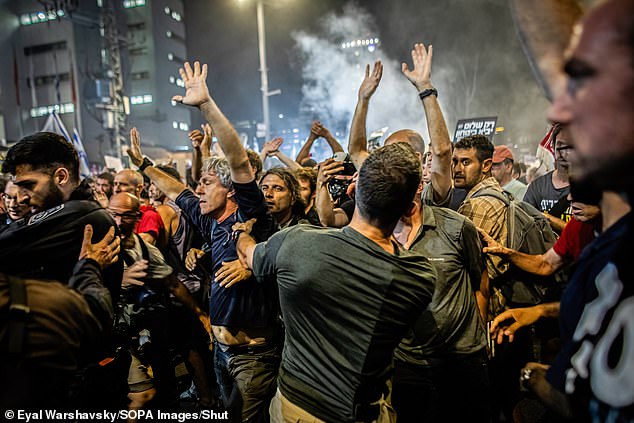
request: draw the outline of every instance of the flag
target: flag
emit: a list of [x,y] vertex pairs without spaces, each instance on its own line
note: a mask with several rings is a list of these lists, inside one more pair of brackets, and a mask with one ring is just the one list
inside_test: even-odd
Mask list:
[[78,154],[79,158],[79,169],[81,179],[88,177],[90,173],[87,155],[84,148],[81,138],[77,130],[74,128],[72,138],[69,134],[65,126],[56,111],[53,111],[49,116],[42,130],[45,132],[53,132],[61,135],[67,140],[72,143]]
[[542,165],[546,167],[547,171],[554,169],[555,157],[555,147],[554,132],[559,126],[556,124],[551,125],[546,134],[542,140],[539,144],[537,148],[536,156],[540,163],[540,168]]

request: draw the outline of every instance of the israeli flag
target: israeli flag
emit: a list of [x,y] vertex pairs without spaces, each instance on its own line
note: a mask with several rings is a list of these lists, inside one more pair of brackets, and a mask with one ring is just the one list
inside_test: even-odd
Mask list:
[[61,135],[67,140],[72,143],[78,154],[79,158],[79,168],[80,178],[83,179],[90,175],[88,160],[81,138],[77,130],[74,128],[72,138],[69,134],[62,121],[56,111],[53,111],[49,116],[42,130],[44,132],[53,132]]

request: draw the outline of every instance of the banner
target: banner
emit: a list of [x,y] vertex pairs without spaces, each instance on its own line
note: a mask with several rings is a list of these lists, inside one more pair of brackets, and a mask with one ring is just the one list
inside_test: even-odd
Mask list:
[[81,138],[77,130],[74,128],[72,138],[68,132],[56,111],[53,111],[49,116],[42,130],[44,132],[53,132],[61,135],[67,140],[72,143],[79,156],[79,168],[80,178],[83,179],[90,175],[88,160]]
[[465,137],[478,134],[486,136],[491,142],[495,133],[497,120],[497,116],[493,117],[476,118],[466,119],[462,119],[457,122],[456,128],[453,139],[454,143]]

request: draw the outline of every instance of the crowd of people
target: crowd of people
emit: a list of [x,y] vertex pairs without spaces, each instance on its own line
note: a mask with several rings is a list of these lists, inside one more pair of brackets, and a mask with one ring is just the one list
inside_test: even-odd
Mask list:
[[[133,167],[80,180],[77,151],[60,134],[41,132],[24,137],[3,157],[0,235],[0,340],[1,362],[0,409],[225,410],[231,422],[479,422],[630,421],[634,420],[633,281],[631,258],[633,180],[627,176],[634,161],[633,125],[634,63],[634,6],[630,0],[607,0],[583,16],[572,0],[542,0],[539,7],[520,0],[512,2],[522,39],[552,103],[548,112],[555,155],[555,170],[523,180],[522,167],[505,144],[496,146],[484,135],[471,135],[452,144],[432,80],[433,47],[416,43],[402,72],[420,99],[429,139],[410,129],[397,129],[376,149],[369,151],[365,118],[384,71],[380,61],[366,67],[350,129],[347,153],[322,122],[313,121],[308,140],[294,160],[281,152],[282,138],[267,141],[259,153],[246,149],[206,86],[207,64],[186,63],[180,71],[186,92],[172,100],[199,109],[207,124],[189,134],[192,147],[191,175],[182,175],[170,164],[160,164],[143,155],[141,133],[131,129],[128,152]],[[310,156],[311,146],[321,136],[332,149],[333,157],[317,164]],[[284,166],[266,166],[272,156]]]

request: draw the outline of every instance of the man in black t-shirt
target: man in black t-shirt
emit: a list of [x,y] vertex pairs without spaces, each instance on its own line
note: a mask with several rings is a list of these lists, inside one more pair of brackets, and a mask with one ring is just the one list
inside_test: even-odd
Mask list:
[[270,409],[272,421],[328,421],[345,422],[394,421],[395,414],[389,402],[389,388],[387,382],[390,377],[394,349],[408,330],[430,302],[436,275],[428,260],[422,256],[402,249],[391,239],[392,232],[401,215],[409,211],[421,177],[420,161],[409,144],[397,143],[372,152],[360,169],[355,198],[356,208],[351,223],[343,229],[330,229],[301,225],[286,229],[272,236],[268,242],[257,244],[255,240],[241,232],[250,232],[249,223],[236,226],[239,252],[262,285],[278,286],[286,333],[278,390]]
[[529,185],[523,200],[542,212],[547,216],[552,227],[557,233],[561,233],[565,225],[572,217],[572,212],[568,198],[570,191],[569,175],[570,157],[574,149],[566,140],[569,136],[566,128],[557,127],[554,131],[556,160],[554,170],[536,179]]
[[[210,158],[203,164],[202,175],[195,195],[183,184],[157,168],[141,153],[139,135],[134,127],[131,132],[132,145],[128,152],[133,163],[152,180],[167,197],[174,200],[191,222],[202,234],[206,243],[211,246],[212,268],[210,272],[213,276],[210,298],[210,317],[215,344],[216,374],[223,401],[232,421],[264,422],[268,420],[267,410],[269,402],[275,391],[279,354],[278,297],[274,287],[254,284],[251,273],[236,261],[237,255],[231,229],[233,224],[243,219],[258,218],[255,232],[258,239],[263,242],[274,232],[276,227],[261,190],[257,186],[253,169],[238,135],[211,97],[206,84],[207,66],[195,62],[193,69],[188,62],[181,71],[186,89],[186,96],[175,96],[173,100],[199,108],[215,133],[226,158]],[[246,281],[234,286],[238,281]]]

